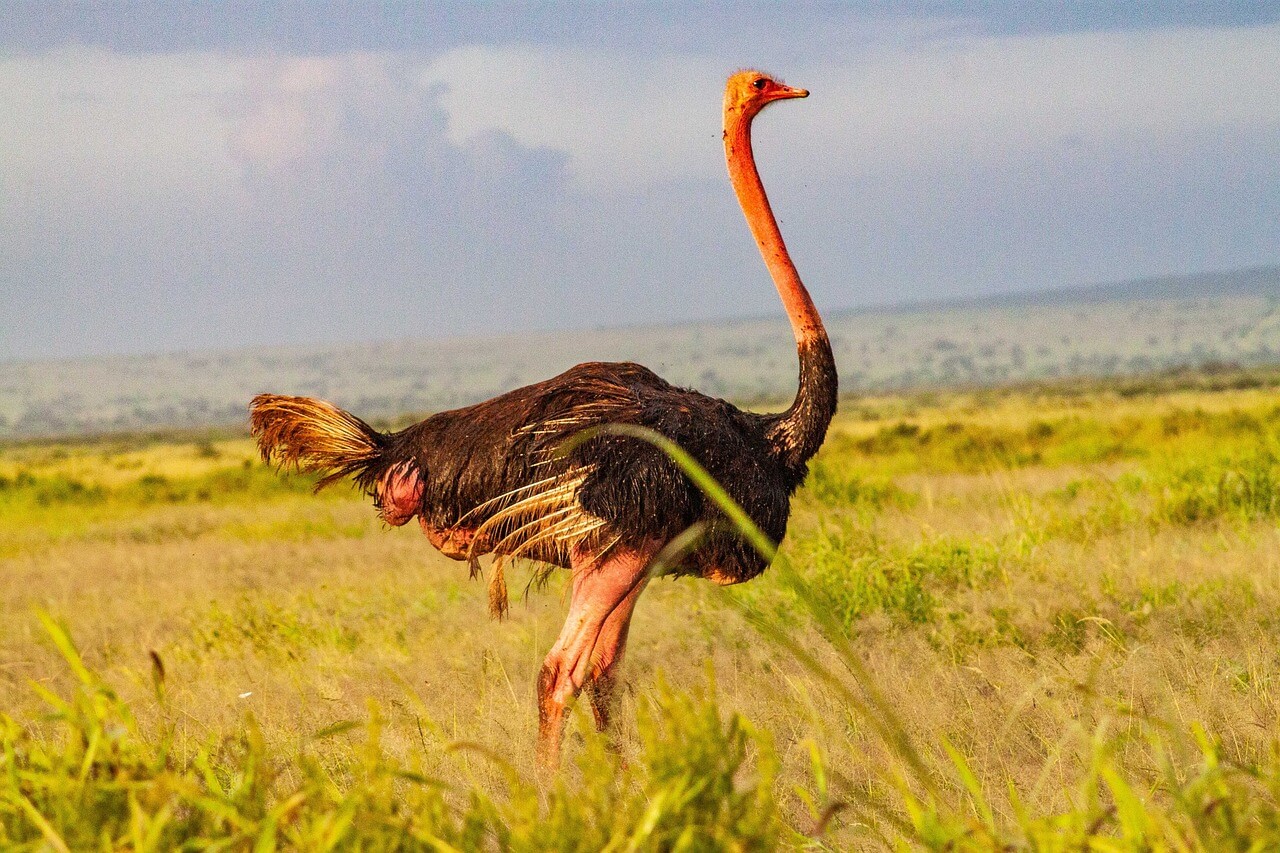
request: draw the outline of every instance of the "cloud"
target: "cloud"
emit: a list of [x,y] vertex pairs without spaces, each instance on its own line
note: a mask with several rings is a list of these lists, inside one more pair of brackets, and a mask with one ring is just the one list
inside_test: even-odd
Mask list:
[[[128,55],[77,46],[0,60],[0,97],[9,120],[0,125],[0,178],[9,186],[73,187],[77,193],[200,194],[226,190],[244,179],[241,170],[284,168],[353,133],[358,114],[387,124],[380,131],[363,124],[366,161],[420,131],[396,115],[444,115],[447,142],[457,149],[499,133],[525,148],[560,152],[581,189],[605,193],[679,179],[718,179],[722,169],[717,108],[726,63],[717,57],[690,55],[636,56],[559,47],[472,45],[427,58],[391,53],[349,53],[319,57],[197,53]],[[1029,158],[1052,158],[1072,150],[1159,145],[1186,136],[1272,133],[1280,124],[1280,25],[1245,29],[1189,29],[1006,36],[949,35],[935,26],[929,36],[864,48],[840,61],[800,65],[787,75],[815,92],[810,102],[787,112],[787,130],[760,142],[776,149],[781,161],[821,162],[823,173],[849,175],[936,169]]]
[[[820,164],[826,176],[932,171],[1028,160],[1043,162],[1071,151],[1162,146],[1186,136],[1272,133],[1280,124],[1280,26],[1221,30],[1191,29],[1000,36],[960,34],[936,24],[885,46],[864,47],[836,62],[803,63],[787,70],[788,78],[813,90],[812,101],[787,113],[787,131],[769,144],[781,162]],[[707,143],[719,130],[719,113],[707,106],[717,102],[726,64],[704,56],[643,57],[536,46],[461,47],[436,58],[423,73],[424,83],[440,86],[451,139],[459,143],[485,131],[503,131],[523,144],[565,152],[574,178],[586,189],[603,192],[677,178],[718,176],[722,166],[716,147]]]
[[[412,336],[698,318],[778,310],[724,178],[718,108],[723,77],[742,60],[707,42],[671,51],[561,43],[473,45],[427,54],[397,50],[305,54],[276,51],[134,53],[70,46],[0,58],[0,357]],[[877,35],[874,28],[826,32],[822,51],[792,51],[776,70],[815,93],[807,102],[770,107],[755,134],[759,160],[790,245],[821,305],[831,307],[1270,262],[1280,257],[1280,99],[1280,27],[985,35],[931,21]]]
[[[92,349],[147,350],[298,340],[386,337],[439,332],[469,316],[463,293],[484,292],[484,273],[506,282],[521,269],[542,274],[542,266],[527,256],[529,205],[557,181],[559,155],[528,153],[502,135],[482,134],[458,147],[445,138],[444,116],[431,93],[417,82],[416,58],[362,53],[317,57],[187,54],[127,56],[77,47],[8,59],[0,70],[0,111],[19,120],[3,123],[0,147],[15,156],[0,158],[0,312],[7,317],[0,352],[53,355]],[[497,243],[484,235],[495,228],[509,236]]]
[[8,187],[36,187],[97,196],[125,191],[145,195],[179,190],[206,192],[226,186],[235,172],[225,143],[230,125],[222,111],[225,97],[240,85],[238,63],[212,53],[129,56],[96,49],[72,47],[41,54],[16,55],[0,60],[0,94],[6,121],[0,123],[0,179]]
[[1062,155],[1064,148],[1159,147],[1186,135],[1271,132],[1280,122],[1280,43],[1280,26],[1247,30],[1188,30],[947,39],[908,50],[875,52],[845,64],[815,69],[815,88],[830,86],[840,121],[810,115],[803,138],[810,146],[843,144],[849,163],[870,164],[869,168],[926,168],[1027,158],[1041,161]]
[[635,57],[558,48],[472,46],[451,50],[431,62],[421,73],[422,84],[439,90],[440,103],[448,116],[449,138],[458,145],[487,132],[504,132],[524,146],[551,148],[568,154],[570,171],[582,187],[606,192],[691,176],[706,177],[720,166],[712,140],[719,136],[718,104],[724,75],[724,69],[705,57],[677,56]]

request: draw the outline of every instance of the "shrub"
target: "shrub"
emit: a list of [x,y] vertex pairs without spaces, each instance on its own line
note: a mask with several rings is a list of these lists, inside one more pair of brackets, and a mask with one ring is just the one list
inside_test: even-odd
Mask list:
[[1280,460],[1273,449],[1262,448],[1223,458],[1193,461],[1153,470],[1152,476],[1158,516],[1170,522],[1186,524],[1222,518],[1233,518],[1246,521],[1280,515]]
[[870,480],[859,475],[846,462],[820,459],[811,465],[806,488],[812,498],[827,507],[842,509],[849,508],[875,512],[887,506],[907,507],[914,503],[915,495],[907,492],[890,482],[879,482]]
[[911,623],[929,622],[943,594],[962,588],[973,588],[1002,573],[1000,549],[988,544],[964,542],[944,537],[901,549],[887,547],[873,536],[850,525],[828,522],[796,546],[791,555],[805,581],[811,585],[820,602],[848,629],[861,617],[873,612],[883,612]]

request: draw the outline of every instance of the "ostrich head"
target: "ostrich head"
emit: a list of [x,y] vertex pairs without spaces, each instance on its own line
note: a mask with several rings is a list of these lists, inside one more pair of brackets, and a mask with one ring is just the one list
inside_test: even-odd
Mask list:
[[750,120],[769,103],[777,100],[808,97],[808,90],[790,87],[763,72],[747,69],[736,72],[727,81],[724,107],[726,115],[736,113],[744,119]]

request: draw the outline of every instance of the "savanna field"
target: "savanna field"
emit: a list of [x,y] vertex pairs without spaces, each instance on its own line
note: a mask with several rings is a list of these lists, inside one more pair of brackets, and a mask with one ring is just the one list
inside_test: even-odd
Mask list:
[[342,486],[313,496],[308,478],[281,478],[263,465],[245,434],[126,435],[79,441],[10,443],[0,449],[0,848],[42,850],[502,849],[519,850],[766,849],[1260,850],[1280,848],[1280,651],[1280,373],[1260,369],[846,400],[801,494],[776,566],[753,583],[725,590],[696,580],[655,580],[636,609],[615,732],[597,736],[584,706],[573,715],[561,776],[541,778],[534,764],[534,676],[563,619],[565,577],[517,596],[528,571],[511,570],[512,608],[506,623],[490,621],[484,585],[432,550],[415,527],[385,531],[366,500]]

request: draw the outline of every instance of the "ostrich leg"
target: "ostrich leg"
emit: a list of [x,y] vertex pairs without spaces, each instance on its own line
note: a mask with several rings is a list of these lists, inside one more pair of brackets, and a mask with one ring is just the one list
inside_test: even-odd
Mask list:
[[625,652],[630,623],[635,603],[648,581],[647,576],[642,578],[627,597],[606,620],[598,637],[592,659],[592,668],[584,688],[590,700],[597,729],[603,732],[609,727],[613,705],[613,693],[616,686],[618,669]]
[[[566,708],[570,700],[578,695],[591,676],[593,667],[612,683],[616,664],[620,660],[635,603],[647,582],[647,570],[654,551],[623,551],[614,553],[601,562],[586,554],[574,557],[570,608],[562,632],[545,660],[538,678],[539,728],[538,751],[539,764],[549,769],[558,765]],[[605,688],[603,705],[593,696],[597,724],[601,723],[601,707],[606,707],[611,690]],[[602,719],[607,722],[607,709]]]

